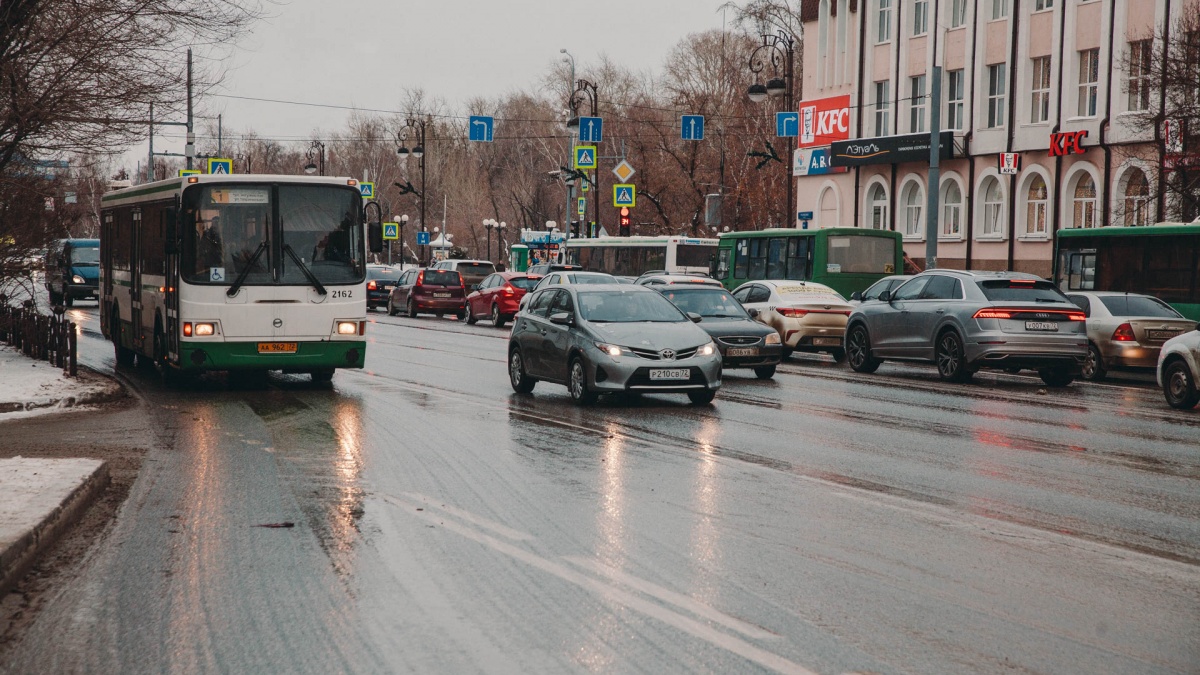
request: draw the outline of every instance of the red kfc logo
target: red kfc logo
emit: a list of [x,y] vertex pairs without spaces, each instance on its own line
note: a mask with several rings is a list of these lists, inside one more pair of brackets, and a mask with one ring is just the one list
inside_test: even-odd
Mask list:
[[801,122],[798,143],[799,148],[828,145],[834,141],[848,140],[850,136],[850,95],[843,95],[818,100],[801,102],[799,108]]
[[1085,152],[1082,141],[1089,133],[1085,130],[1063,133],[1055,133],[1050,135],[1050,148],[1049,152],[1050,156],[1065,156],[1071,154],[1081,154]]

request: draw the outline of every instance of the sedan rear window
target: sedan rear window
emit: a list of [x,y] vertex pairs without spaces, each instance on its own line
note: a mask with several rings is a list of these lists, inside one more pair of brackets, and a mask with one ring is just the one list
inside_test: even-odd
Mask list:
[[977,282],[988,301],[1039,302],[1071,302],[1053,284],[1047,281],[1035,281],[1020,279],[997,279]]
[[1100,296],[1100,300],[1112,315],[1116,317],[1145,317],[1179,319],[1183,317],[1167,304],[1156,298],[1141,296]]
[[537,277],[516,277],[508,280],[508,283],[513,287],[527,291],[533,289],[536,285],[539,278]]
[[398,279],[401,274],[399,271],[390,269],[373,268],[369,267],[367,269],[367,278],[370,280],[385,280],[394,281]]
[[486,263],[459,263],[456,269],[464,275],[477,276],[485,276],[495,272],[494,264]]
[[423,284],[430,285],[443,285],[456,286],[461,285],[462,281],[458,272],[445,270],[425,270],[423,280]]

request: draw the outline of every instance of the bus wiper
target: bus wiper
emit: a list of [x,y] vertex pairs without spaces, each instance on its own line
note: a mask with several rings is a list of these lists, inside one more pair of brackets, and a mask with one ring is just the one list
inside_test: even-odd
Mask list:
[[267,243],[264,239],[259,245],[233,284],[227,291],[227,297],[233,297],[237,295],[247,278],[249,273],[267,247]]
[[312,272],[302,261],[288,244],[284,244],[283,249],[299,267],[312,286],[317,290],[319,294],[323,296],[327,294],[326,290],[319,280]]

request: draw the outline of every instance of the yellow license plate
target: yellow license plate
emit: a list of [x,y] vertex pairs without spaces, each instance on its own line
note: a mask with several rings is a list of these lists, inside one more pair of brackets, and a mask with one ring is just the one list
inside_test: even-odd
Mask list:
[[291,342],[260,342],[257,347],[259,353],[295,353],[297,350],[297,343]]

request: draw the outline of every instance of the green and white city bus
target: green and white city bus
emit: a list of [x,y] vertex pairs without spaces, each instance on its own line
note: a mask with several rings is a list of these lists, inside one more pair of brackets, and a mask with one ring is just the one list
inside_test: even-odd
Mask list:
[[902,235],[894,231],[852,228],[800,229],[780,228],[722,233],[713,275],[731,291],[747,281],[769,279],[806,280],[827,285],[847,298],[855,291],[861,291],[886,276],[904,273]]
[[[102,333],[113,342],[118,363],[128,366],[136,356],[153,360],[167,374],[191,371],[281,371],[310,374],[315,381],[329,381],[336,368],[360,368],[364,366],[366,310],[365,267],[368,245],[363,202],[355,179],[267,175],[194,175],[155,182],[111,192],[102,197],[100,300]],[[372,252],[382,248],[377,224],[372,224],[369,238]]]
[[1165,223],[1149,226],[1064,229],[1056,234],[1055,281],[1062,291],[1113,291],[1148,294],[1169,303],[1185,317],[1200,321],[1200,223]]

